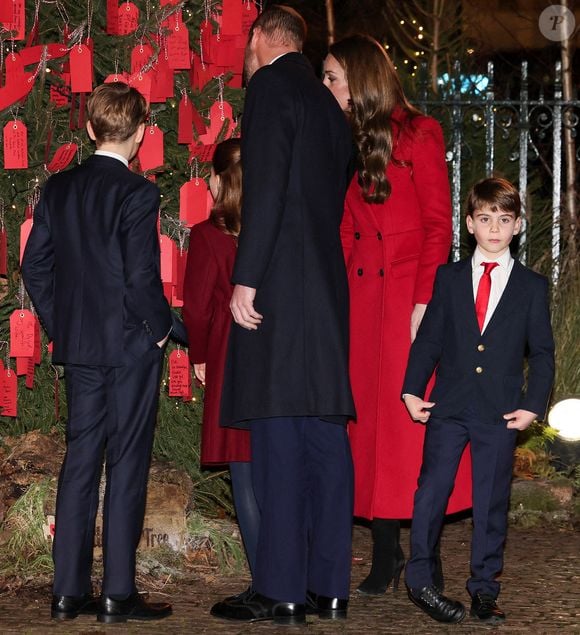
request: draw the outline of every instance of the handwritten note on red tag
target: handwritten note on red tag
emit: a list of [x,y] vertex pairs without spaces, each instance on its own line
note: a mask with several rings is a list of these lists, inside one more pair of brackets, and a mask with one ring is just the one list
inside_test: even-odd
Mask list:
[[4,416],[17,417],[17,377],[15,371],[8,368],[2,372],[2,380],[0,383],[0,415]]
[[129,85],[137,89],[144,97],[148,105],[150,101],[152,78],[152,71],[145,73],[141,73],[139,72],[131,76],[128,81]]
[[32,227],[33,219],[27,219],[21,224],[20,231],[20,265],[22,262],[22,260],[27,241],[31,231]]
[[33,389],[34,386],[35,368],[34,358],[27,358],[27,366],[25,384],[26,388]]
[[117,35],[127,35],[136,31],[139,23],[139,10],[137,6],[131,2],[123,2],[118,9],[118,20]]
[[25,77],[24,66],[24,61],[18,52],[12,52],[6,55],[4,63],[5,73],[5,85],[9,86],[14,83],[20,81]]
[[11,357],[32,357],[34,354],[35,318],[31,311],[23,309],[13,311],[10,317],[10,351],[9,353]]
[[183,184],[180,189],[180,201],[179,218],[189,227],[204,220],[208,217],[209,211],[207,208],[207,185],[203,179],[193,179]]
[[153,69],[151,75],[152,79],[151,94],[151,102],[158,103],[162,103],[168,98],[174,96],[174,71],[170,68],[163,52],[160,52],[156,65]]
[[138,156],[142,170],[144,171],[153,169],[162,166],[164,161],[163,139],[164,135],[162,130],[156,126],[148,126],[145,130],[143,141],[139,149]]
[[12,32],[12,33],[9,39],[20,40],[24,40],[26,36],[25,19],[25,0],[3,0],[2,5],[8,5],[4,12],[5,15],[10,15],[9,19],[2,22],[4,29]]
[[182,350],[178,349],[171,352],[169,356],[169,397],[184,397],[189,393],[191,385],[191,375],[189,365],[188,355]]
[[199,162],[210,162],[212,158],[215,151],[215,144],[210,144],[206,145],[202,144],[197,144],[190,147],[190,162],[193,158],[197,158]]
[[78,147],[74,142],[58,147],[53,157],[46,167],[49,172],[59,172],[66,168],[71,162],[76,155]]
[[170,33],[167,38],[167,46],[168,64],[171,69],[189,69],[191,64],[190,59],[189,32],[185,24],[176,20],[174,25]]
[[8,122],[4,127],[3,134],[4,169],[24,169],[28,168],[27,126],[21,121],[16,120]]
[[137,45],[132,49],[131,56],[131,74],[139,73],[148,65],[153,55],[153,48],[148,44],[142,43]]
[[93,63],[93,58],[91,49],[83,44],[74,46],[71,50],[69,56],[71,80],[71,91],[74,93],[87,93],[92,91]]
[[42,350],[41,341],[41,331],[40,322],[37,316],[35,316],[34,346],[34,351],[33,360],[35,364],[40,364],[41,360],[41,348]]

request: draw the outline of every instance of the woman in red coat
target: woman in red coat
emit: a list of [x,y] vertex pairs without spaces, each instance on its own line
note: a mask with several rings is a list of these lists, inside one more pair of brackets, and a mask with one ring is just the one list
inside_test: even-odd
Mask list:
[[215,203],[208,220],[191,227],[184,285],[183,318],[189,337],[189,356],[196,376],[205,386],[200,463],[207,466],[229,464],[236,512],[251,571],[255,561],[259,515],[251,483],[250,442],[249,431],[219,427],[220,402],[228,338],[232,319],[229,304],[233,288],[230,281],[237,248],[237,237],[240,229],[241,189],[242,181],[239,139],[230,139],[218,144],[214,153],[209,185]]
[[[431,296],[436,268],[447,261],[451,242],[451,205],[442,131],[436,120],[423,115],[406,100],[394,67],[381,45],[370,37],[354,35],[332,45],[324,65],[324,81],[348,115],[352,125],[357,154],[356,171],[347,193],[341,232],[348,274],[350,295],[350,371],[357,415],[356,424],[349,427],[355,470],[355,516],[372,520],[373,556],[371,572],[357,590],[365,594],[383,594],[393,578],[395,589],[405,560],[399,543],[400,519],[410,519],[421,464],[424,427],[412,422],[401,399],[401,390],[410,346]],[[449,514],[471,507],[470,453],[465,453],[448,509]],[[436,579],[443,585],[440,563],[434,563]]]

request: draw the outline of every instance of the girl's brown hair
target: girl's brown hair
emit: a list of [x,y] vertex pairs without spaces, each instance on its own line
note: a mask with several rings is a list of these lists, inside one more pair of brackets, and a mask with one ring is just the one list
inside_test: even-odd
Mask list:
[[220,143],[216,146],[212,161],[212,166],[216,175],[220,177],[220,185],[209,219],[212,224],[222,231],[235,236],[239,235],[240,227],[242,196],[242,173],[240,140],[231,138]]
[[356,34],[330,45],[329,52],[344,69],[350,96],[350,116],[355,142],[358,152],[358,173],[364,199],[371,203],[382,203],[390,196],[391,186],[386,176],[386,168],[390,161],[403,165],[392,156],[396,137],[400,132],[397,123],[392,120],[393,111],[399,106],[405,113],[405,123],[410,122],[413,117],[422,114],[409,103],[404,94],[402,86],[393,64],[383,47],[370,36]]

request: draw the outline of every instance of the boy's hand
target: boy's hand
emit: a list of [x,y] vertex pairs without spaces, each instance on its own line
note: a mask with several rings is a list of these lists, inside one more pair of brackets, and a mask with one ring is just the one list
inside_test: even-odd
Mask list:
[[427,409],[434,406],[436,402],[427,402],[420,398],[410,394],[406,394],[403,398],[406,407],[412,419],[423,423],[427,422],[431,414]]
[[528,428],[537,417],[537,414],[523,409],[518,409],[512,412],[504,414],[502,417],[508,421],[507,426],[508,429],[516,429],[522,431]]
[[206,367],[206,363],[201,363],[197,364],[195,363],[193,364],[194,372],[195,376],[201,384],[205,384]]

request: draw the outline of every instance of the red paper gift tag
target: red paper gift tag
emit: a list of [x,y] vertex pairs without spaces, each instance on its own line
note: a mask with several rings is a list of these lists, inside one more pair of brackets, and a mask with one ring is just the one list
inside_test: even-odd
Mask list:
[[167,283],[172,286],[174,283],[175,268],[174,270],[176,245],[172,239],[168,236],[163,234],[160,237],[160,262],[161,278],[163,283]]
[[5,228],[0,228],[0,276],[7,276],[7,233]]
[[107,0],[106,9],[106,33],[110,35],[117,35],[117,31],[119,23],[119,13],[118,0]]
[[5,9],[4,13],[10,15],[10,17],[7,21],[1,21],[5,30],[13,32],[9,39],[20,40],[24,40],[26,36],[25,21],[25,0],[2,0],[1,4],[8,5],[8,10]]
[[145,130],[143,141],[138,152],[138,156],[142,171],[150,170],[162,166],[164,161],[163,140],[164,134],[162,130],[156,126],[148,126]]
[[[225,101],[221,102],[217,101],[210,107],[210,125],[206,134],[200,136],[200,141],[205,144],[213,144],[223,131],[225,138],[229,137],[231,132],[235,126],[233,122],[233,113],[231,105]],[[223,130],[225,126],[227,130]]]
[[189,144],[193,142],[193,106],[191,101],[187,95],[183,95],[180,101],[178,111],[178,135],[177,140],[178,144]]
[[204,162],[209,162],[212,160],[215,149],[215,144],[204,145],[202,144],[197,144],[190,147],[190,163],[193,158],[197,158],[199,162],[206,163]]
[[63,78],[63,82],[58,84],[54,83],[50,85],[50,101],[55,104],[57,108],[68,106],[71,98],[70,83],[70,74],[63,74],[59,77]]
[[162,103],[168,98],[174,96],[174,72],[169,67],[163,51],[161,51],[156,64],[151,73],[152,82],[151,91],[151,102],[158,103]]
[[183,298],[183,289],[187,258],[187,251],[185,250],[178,249],[177,254],[177,262],[176,283],[174,289],[174,296],[175,300],[182,302]]
[[[167,52],[169,69],[189,69],[191,65],[190,58],[189,31],[183,22],[175,20],[171,32],[167,38]],[[171,16],[172,23],[174,16]]]
[[41,331],[40,322],[37,316],[35,314],[35,320],[34,343],[34,351],[33,360],[36,365],[41,363],[41,354],[42,349],[41,342]]
[[211,22],[206,20],[200,24],[200,56],[206,63],[211,61],[212,51],[211,53],[212,33],[212,26]]
[[145,73],[137,73],[131,76],[128,81],[129,85],[137,89],[143,96],[148,104],[150,103],[151,88],[152,80],[152,71]]
[[12,21],[12,3],[6,0],[0,0],[0,22],[5,23]]
[[142,71],[149,63],[153,55],[153,48],[148,44],[144,43],[140,43],[133,48],[131,54],[131,74],[133,75]]
[[0,111],[5,110],[18,101],[26,97],[34,86],[34,81],[32,81],[32,74],[25,74],[24,76],[0,88]]
[[23,309],[13,311],[10,317],[10,351],[9,353],[11,357],[33,357],[35,345],[34,343],[35,331],[35,318],[31,311]]
[[221,31],[222,35],[236,35],[242,33],[242,17],[244,6],[241,0],[222,0]]
[[139,10],[137,6],[131,2],[123,2],[118,9],[118,20],[117,35],[127,35],[136,31],[139,24]]
[[24,62],[22,58],[18,52],[15,52],[7,54],[4,62],[5,74],[5,85],[9,86],[20,81],[25,77]]
[[0,415],[4,416],[17,417],[17,377],[15,372],[10,369],[5,369],[2,374],[2,380],[0,383]]
[[209,211],[207,208],[207,195],[208,189],[204,179],[197,179],[193,179],[183,184],[180,189],[180,201],[179,218],[189,227],[204,220],[208,217]]
[[244,0],[244,4],[242,12],[242,35],[247,36],[253,23],[258,16],[258,9],[255,2],[250,0]]
[[124,72],[119,72],[107,76],[103,83],[115,83],[119,82],[128,83],[129,81],[129,74]]
[[193,124],[195,128],[197,135],[201,135],[206,134],[207,130],[205,123],[196,108],[192,104],[192,116]]
[[20,233],[20,265],[22,262],[22,260],[27,241],[31,231],[32,227],[33,219],[27,219],[21,224]]
[[33,358],[27,358],[27,365],[25,385],[27,389],[33,389],[34,385],[35,369],[35,364]]
[[46,167],[49,172],[59,172],[66,168],[71,162],[76,155],[78,147],[75,143],[69,143],[58,147],[52,159]]
[[29,359],[33,359],[26,357],[16,357],[16,375],[21,376],[26,375],[27,372]]
[[92,91],[93,62],[91,49],[88,46],[80,44],[72,47],[69,54],[71,83],[71,91],[74,93],[88,93]]
[[182,397],[186,396],[190,390],[191,378],[188,356],[186,352],[180,349],[176,349],[169,354],[169,397]]
[[8,122],[4,127],[3,134],[4,169],[27,169],[28,167],[27,127],[22,121],[16,120]]

